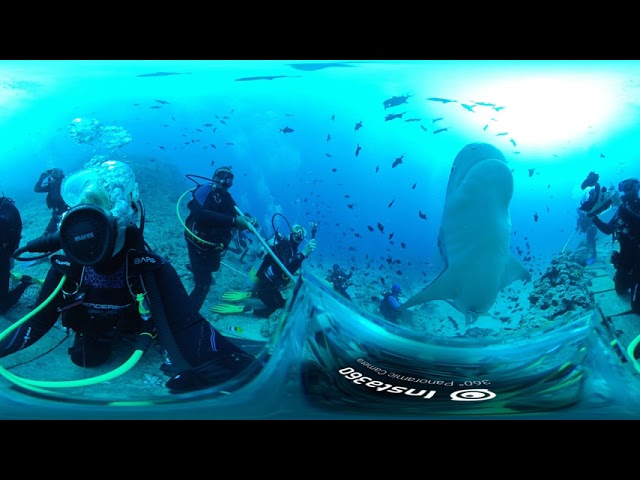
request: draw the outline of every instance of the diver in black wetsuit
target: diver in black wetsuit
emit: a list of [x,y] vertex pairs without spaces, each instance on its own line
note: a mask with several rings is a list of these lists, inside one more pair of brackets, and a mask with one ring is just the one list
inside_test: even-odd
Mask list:
[[353,274],[353,266],[351,271],[347,274],[338,264],[334,264],[332,269],[329,273],[326,280],[332,283],[334,290],[350,300],[352,298],[347,291],[347,288],[351,285],[350,280]]
[[[266,253],[256,275],[257,279],[253,295],[261,300],[265,307],[253,310],[253,315],[267,319],[272,313],[286,305],[286,301],[280,292],[288,286],[290,279],[271,256]],[[301,266],[303,262],[316,249],[316,241],[313,237],[305,246],[302,252],[297,251],[306,236],[306,229],[295,223],[291,229],[291,234],[287,237],[276,232],[272,249],[274,253],[289,273],[295,274]]]
[[62,169],[58,168],[54,168],[42,172],[34,187],[34,192],[39,193],[47,193],[46,200],[46,205],[52,212],[52,216],[45,230],[44,234],[49,234],[55,232],[60,221],[62,214],[69,209],[68,205],[64,202],[60,192],[62,182],[65,176]]
[[[0,358],[32,345],[51,329],[60,316],[63,325],[75,333],[74,343],[69,352],[72,362],[81,367],[95,367],[109,360],[114,339],[133,333],[158,339],[173,363],[175,375],[166,384],[172,393],[199,389],[219,383],[252,366],[259,368],[261,363],[224,337],[191,306],[186,290],[172,265],[164,258],[149,250],[144,241],[142,207],[138,200],[138,189],[132,169],[122,162],[109,161],[96,168],[94,177],[90,182],[91,168],[75,173],[68,178],[62,193],[68,204],[73,206],[63,217],[59,231],[28,243],[26,247],[16,250],[16,259],[24,251],[32,252],[62,249],[65,254],[51,256],[51,265],[38,299],[41,304],[57,287],[65,274],[67,277],[61,290],[42,310],[0,341]],[[74,175],[79,175],[80,181],[74,183]],[[141,228],[135,224],[139,215]],[[120,192],[120,196],[114,199],[114,192]],[[83,191],[72,191],[79,186]]]
[[602,233],[613,236],[619,243],[619,250],[612,253],[611,262],[615,268],[614,280],[616,291],[619,295],[631,291],[631,308],[634,313],[640,314],[640,199],[638,195],[640,188],[640,181],[635,178],[629,178],[619,183],[618,191],[622,193],[620,197],[620,204],[610,221],[606,223],[594,214],[588,214],[594,224]]
[[0,199],[0,314],[4,314],[19,301],[26,289],[33,284],[32,278],[28,275],[22,275],[20,283],[12,290],[10,290],[10,282],[13,252],[18,248],[21,237],[22,229],[22,222],[20,213],[12,199],[2,196]]
[[200,185],[193,191],[193,196],[187,205],[190,211],[185,221],[186,229],[184,234],[187,244],[191,270],[193,274],[195,285],[189,296],[192,303],[196,310],[200,310],[210,289],[213,279],[212,274],[220,269],[222,253],[226,251],[232,238],[232,229],[241,230],[249,228],[249,224],[256,225],[256,220],[247,216],[238,215],[235,209],[236,203],[228,190],[233,185],[234,175],[230,167],[220,167],[214,173],[211,183]]

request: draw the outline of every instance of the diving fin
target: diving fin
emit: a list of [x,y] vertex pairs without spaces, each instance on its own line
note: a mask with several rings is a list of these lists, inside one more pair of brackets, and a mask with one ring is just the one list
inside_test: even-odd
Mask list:
[[253,291],[230,291],[222,294],[222,300],[225,301],[232,301],[230,302],[245,300],[253,297]]
[[[18,281],[22,280],[23,276],[23,274],[17,272],[12,270],[10,273],[13,278]],[[30,277],[32,282],[41,285],[45,282],[44,281],[40,279],[34,277]]]
[[225,314],[235,314],[242,313],[251,309],[244,305],[239,305],[229,304],[221,303],[223,304],[218,304],[211,307],[210,311],[214,313]]

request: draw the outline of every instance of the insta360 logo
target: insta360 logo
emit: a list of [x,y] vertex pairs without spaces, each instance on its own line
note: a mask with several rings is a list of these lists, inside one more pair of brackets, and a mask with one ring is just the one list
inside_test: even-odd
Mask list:
[[[346,379],[357,385],[361,385],[377,392],[408,396],[416,398],[431,399],[435,397],[437,392],[436,390],[430,390],[421,386],[412,388],[389,383],[383,380],[378,380],[363,374],[350,367],[346,367],[337,371]],[[474,402],[488,400],[495,398],[496,394],[488,389],[476,388],[469,389],[457,390],[450,393],[451,400],[455,401]]]
[[450,394],[451,399],[455,401],[468,401],[468,402],[489,400],[496,397],[495,393],[487,389],[467,389],[463,390],[459,390],[455,391]]

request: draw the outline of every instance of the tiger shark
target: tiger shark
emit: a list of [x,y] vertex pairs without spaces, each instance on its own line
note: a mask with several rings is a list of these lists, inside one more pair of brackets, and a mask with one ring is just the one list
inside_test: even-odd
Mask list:
[[515,280],[529,281],[532,275],[510,252],[511,228],[510,206],[514,186],[512,174],[501,151],[488,143],[472,143],[465,146],[454,159],[447,187],[438,239],[438,247],[446,268],[432,282],[402,305],[402,310],[434,300],[445,300],[464,315],[467,327],[477,320],[479,315],[486,314],[493,306],[500,290]]

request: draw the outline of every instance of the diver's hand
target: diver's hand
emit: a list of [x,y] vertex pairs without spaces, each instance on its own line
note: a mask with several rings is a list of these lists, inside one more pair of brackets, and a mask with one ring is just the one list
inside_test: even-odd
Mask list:
[[620,207],[621,203],[620,196],[618,191],[614,191],[611,195],[611,197],[610,198],[614,206],[619,207]]
[[256,219],[251,218],[246,216],[239,215],[235,217],[235,220],[234,227],[238,229],[238,230],[242,230],[249,229],[249,225],[255,226],[257,223]]
[[303,250],[302,254],[306,257],[307,257],[315,250],[316,246],[316,241],[315,239],[311,239],[306,245]]

